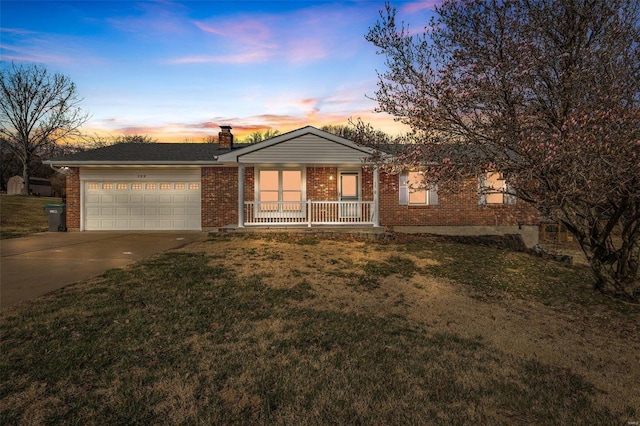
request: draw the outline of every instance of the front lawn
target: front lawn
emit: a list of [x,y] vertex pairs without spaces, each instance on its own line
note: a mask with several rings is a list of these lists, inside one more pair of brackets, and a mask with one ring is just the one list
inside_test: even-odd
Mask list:
[[10,195],[2,194],[0,197],[0,239],[21,237],[48,230],[48,216],[44,209],[45,205],[51,203],[60,203],[62,199],[53,197],[43,197],[16,195]]
[[1,315],[0,370],[0,424],[356,424],[379,425],[432,424],[622,424],[640,420],[639,307],[609,302],[591,289],[587,270],[569,268],[524,254],[425,239],[408,242],[372,242],[269,236],[260,237],[219,237],[147,259],[125,269],[115,269],[37,300],[6,309]]

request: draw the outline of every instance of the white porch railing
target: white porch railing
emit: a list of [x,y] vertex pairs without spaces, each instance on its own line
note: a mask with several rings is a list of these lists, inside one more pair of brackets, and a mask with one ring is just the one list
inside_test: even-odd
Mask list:
[[246,201],[244,205],[244,225],[301,225],[305,224],[310,227],[314,225],[334,225],[375,224],[374,201],[316,201],[308,200],[299,202],[268,202]]

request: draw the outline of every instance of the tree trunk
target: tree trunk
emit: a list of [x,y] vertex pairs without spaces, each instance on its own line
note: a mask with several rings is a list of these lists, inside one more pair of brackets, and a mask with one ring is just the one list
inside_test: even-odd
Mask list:
[[24,183],[22,193],[24,195],[29,195],[30,193],[30,186],[29,182],[30,174],[28,161],[23,161],[23,179]]
[[640,249],[637,245],[625,246],[623,243],[623,247],[616,251],[608,250],[607,251],[599,250],[592,252],[589,261],[592,270],[597,280],[596,285],[599,290],[606,294],[619,298],[625,299],[636,302],[640,302],[640,283],[638,275],[638,266],[640,262]]

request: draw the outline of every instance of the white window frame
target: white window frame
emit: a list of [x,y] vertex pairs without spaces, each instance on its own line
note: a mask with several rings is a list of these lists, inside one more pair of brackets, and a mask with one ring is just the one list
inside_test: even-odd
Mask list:
[[[411,188],[410,173],[420,173],[420,171],[411,170],[402,172],[399,176],[399,205],[414,206],[434,206],[439,205],[438,188],[437,184],[430,185],[428,189],[426,188],[417,190]],[[421,192],[425,192],[425,203],[419,203],[411,202],[411,193]]]
[[[516,205],[516,198],[514,190],[509,185],[507,181],[501,173],[489,171],[479,176],[478,193],[479,191],[479,205]],[[487,182],[491,177],[498,175],[496,181],[501,182],[500,187],[495,186],[489,186]],[[489,201],[489,195],[501,195],[499,202]]]
[[[306,201],[306,167],[266,167],[255,167],[255,173],[254,194],[255,206],[254,215],[258,218],[302,218],[306,217],[306,211],[305,207]],[[262,211],[260,208],[260,175],[261,171],[278,171],[278,210],[268,210]],[[296,171],[300,172],[301,177],[300,188],[301,193],[300,210],[283,210],[283,171]],[[264,202],[269,204],[269,201]]]

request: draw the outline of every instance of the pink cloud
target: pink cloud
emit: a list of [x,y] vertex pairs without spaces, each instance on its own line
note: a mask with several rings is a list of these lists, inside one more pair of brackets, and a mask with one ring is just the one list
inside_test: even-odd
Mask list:
[[[278,130],[283,133],[310,125],[320,128],[325,125],[348,125],[349,119],[362,119],[366,122],[370,122],[374,127],[395,135],[408,130],[394,120],[391,116],[384,114],[377,114],[367,110],[353,110],[348,113],[340,112],[324,112],[315,110],[304,114],[297,115],[287,114],[262,114],[243,117],[213,117],[209,120],[195,123],[191,122],[178,122],[147,126],[140,126],[132,125],[119,127],[109,126],[109,130],[104,128],[105,122],[100,125],[94,125],[84,130],[101,134],[135,134],[146,135],[162,142],[168,142],[201,141],[204,136],[218,133],[221,124],[232,126],[234,135],[240,140],[254,131]],[[106,119],[101,121],[120,121],[116,119]]]
[[232,64],[263,63],[269,60],[278,49],[278,44],[273,41],[271,29],[265,24],[254,19],[250,19],[243,21],[221,21],[213,23],[203,22],[193,22],[200,31],[225,39],[224,49],[233,53],[228,53],[209,55],[195,55],[182,57],[169,62],[178,64],[199,63],[221,63]]
[[311,105],[316,104],[319,100],[319,98],[306,98],[308,99],[303,99],[298,102],[302,105]]
[[316,38],[306,37],[302,37],[300,38],[296,38],[291,40],[286,51],[286,55],[290,63],[305,63],[322,59],[328,55],[326,47],[322,40]]
[[257,50],[238,54],[220,55],[198,55],[183,57],[169,61],[169,63],[178,64],[194,64],[211,63],[234,64],[259,63],[266,62],[269,58],[268,53]]
[[19,62],[41,63],[56,64],[72,64],[77,62],[78,60],[70,56],[52,54],[34,49],[19,48],[0,43],[0,48],[3,51],[2,56],[3,60]]
[[206,24],[203,22],[195,22],[195,25],[200,29],[205,32],[217,35],[231,40],[232,42],[251,46],[261,46],[267,48],[271,48],[278,47],[271,41],[272,37],[272,32],[268,26],[255,20],[249,20],[241,22],[218,22],[214,25]]
[[[340,39],[340,33],[332,30],[332,26],[327,22],[338,22],[343,18],[342,14],[329,10],[318,11],[316,6],[286,14],[269,14],[241,15],[230,18],[192,22],[193,25],[206,34],[216,37],[210,40],[223,50],[232,50],[233,54],[204,55],[200,57],[182,58],[171,62],[176,63],[203,62],[206,56],[212,62],[245,63],[252,61],[259,62],[275,59],[292,64],[302,64],[320,60],[338,51],[343,51],[346,41]],[[216,38],[224,39],[224,45],[218,45]]]
[[183,18],[184,6],[173,2],[161,1],[143,2],[137,3],[137,7],[141,12],[139,16],[131,16],[119,18],[112,18],[105,20],[115,28],[121,31],[144,34],[153,33],[164,35],[186,33],[188,26]]
[[442,0],[423,0],[423,1],[407,3],[400,8],[401,13],[410,14],[415,13],[426,10],[427,11],[434,11],[436,6],[440,6],[442,4]]
[[0,27],[0,33],[10,34],[19,35],[24,35],[37,34],[33,31],[15,28],[12,28]]

